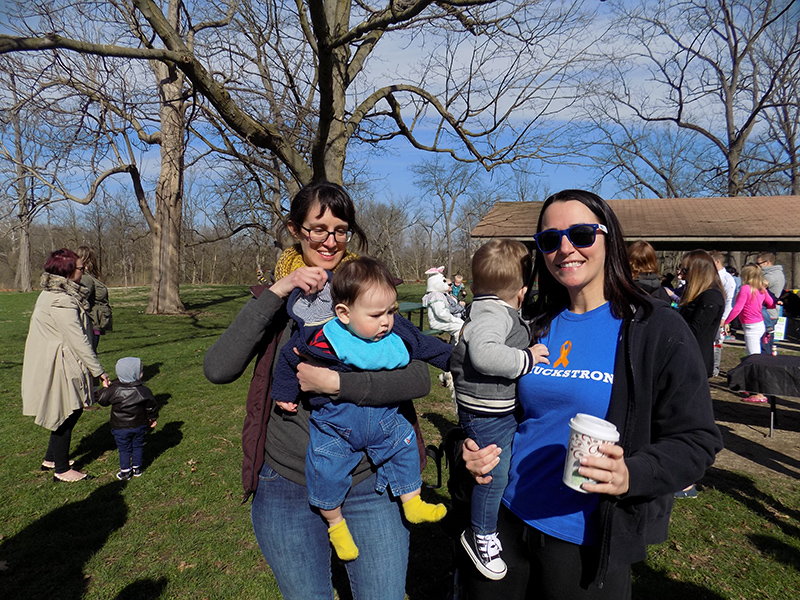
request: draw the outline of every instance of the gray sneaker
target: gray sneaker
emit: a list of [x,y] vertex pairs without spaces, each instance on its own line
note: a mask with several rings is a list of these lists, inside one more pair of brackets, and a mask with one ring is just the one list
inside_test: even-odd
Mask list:
[[134,477],[138,477],[142,476],[143,472],[141,467],[135,466],[134,466],[132,470],[132,473]]
[[116,474],[116,478],[119,480],[123,481],[127,481],[131,479],[133,475],[132,474],[132,470],[129,469],[125,470],[121,470]]
[[490,580],[500,580],[506,575],[507,566],[500,556],[502,547],[496,533],[485,535],[476,534],[471,528],[467,528],[460,536],[461,543],[470,558],[479,572]]

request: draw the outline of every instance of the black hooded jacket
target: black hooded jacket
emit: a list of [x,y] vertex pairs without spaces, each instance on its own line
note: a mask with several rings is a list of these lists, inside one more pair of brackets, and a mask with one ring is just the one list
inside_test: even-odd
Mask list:
[[124,383],[115,379],[110,386],[101,390],[98,400],[99,405],[111,407],[110,425],[112,429],[120,429],[135,428],[149,423],[157,417],[158,405],[150,389],[142,384],[140,380],[129,383]]

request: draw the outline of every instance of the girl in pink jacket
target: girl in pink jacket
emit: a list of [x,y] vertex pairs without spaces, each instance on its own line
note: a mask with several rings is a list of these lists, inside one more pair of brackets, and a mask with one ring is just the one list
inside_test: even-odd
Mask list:
[[741,274],[742,284],[734,305],[725,322],[726,326],[738,316],[743,326],[746,347],[748,354],[757,354],[761,352],[760,340],[767,330],[762,317],[761,308],[763,304],[770,308],[774,308],[776,304],[773,298],[766,289],[766,284],[760,266],[749,263],[743,267]]

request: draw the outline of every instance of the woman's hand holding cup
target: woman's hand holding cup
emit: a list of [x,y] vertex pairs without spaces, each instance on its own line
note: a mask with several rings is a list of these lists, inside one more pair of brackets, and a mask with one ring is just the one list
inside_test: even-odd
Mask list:
[[624,460],[624,452],[622,447],[615,444],[603,444],[599,446],[600,455],[586,455],[581,458],[579,472],[583,476],[588,477],[598,483],[583,483],[582,486],[587,492],[600,493],[617,496],[627,493],[629,489],[629,472]]

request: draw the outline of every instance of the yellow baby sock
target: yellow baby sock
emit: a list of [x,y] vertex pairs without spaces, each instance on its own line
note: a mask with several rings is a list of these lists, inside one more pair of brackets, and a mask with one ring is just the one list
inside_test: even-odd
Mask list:
[[342,521],[328,528],[329,537],[338,557],[342,560],[347,561],[353,560],[357,558],[359,554],[358,549],[347,526],[346,521]]
[[441,520],[447,512],[446,507],[442,504],[432,504],[422,501],[421,496],[416,496],[403,504],[403,508],[406,519],[411,523],[434,522]]

